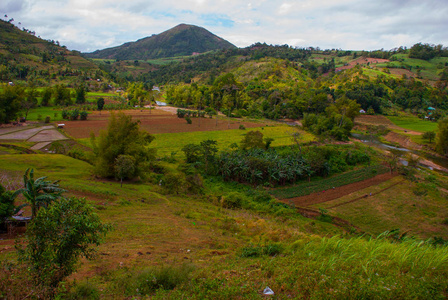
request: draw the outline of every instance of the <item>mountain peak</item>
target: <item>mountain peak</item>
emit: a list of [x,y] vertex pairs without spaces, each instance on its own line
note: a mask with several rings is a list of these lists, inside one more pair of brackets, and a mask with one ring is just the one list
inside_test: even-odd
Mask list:
[[100,50],[90,53],[84,54],[88,57],[95,58],[129,60],[143,60],[168,57],[185,56],[193,55],[195,53],[202,53],[213,50],[235,48],[235,46],[227,41],[215,35],[204,28],[198,26],[182,23],[172,28],[157,35],[143,38],[135,42],[129,42],[117,47]]

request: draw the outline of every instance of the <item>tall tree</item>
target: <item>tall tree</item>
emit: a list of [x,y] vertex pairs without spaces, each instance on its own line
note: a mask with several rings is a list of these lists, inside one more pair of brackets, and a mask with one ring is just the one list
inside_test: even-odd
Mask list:
[[96,161],[95,168],[95,173],[102,177],[113,177],[115,173],[114,170],[115,160],[121,155],[129,155],[135,159],[136,175],[141,174],[144,170],[149,162],[154,158],[154,151],[146,146],[155,138],[146,132],[140,130],[138,121],[132,121],[132,117],[121,112],[117,114],[111,112],[107,130],[101,132],[97,144],[94,138],[93,141],[94,145],[92,145],[95,150]]
[[97,107],[100,112],[101,115],[101,112],[103,109],[105,102],[103,97],[99,97],[101,98],[98,98],[97,103]]

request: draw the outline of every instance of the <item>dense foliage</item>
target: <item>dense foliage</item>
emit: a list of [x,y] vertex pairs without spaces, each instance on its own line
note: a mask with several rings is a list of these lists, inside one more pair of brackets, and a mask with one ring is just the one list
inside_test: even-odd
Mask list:
[[266,150],[255,148],[248,150],[241,150],[222,152],[217,159],[218,173],[222,176],[224,180],[230,180],[257,185],[261,184],[282,185],[294,183],[300,180],[312,178],[310,176],[326,176],[347,170],[350,166],[354,166],[361,163],[370,163],[370,156],[361,150],[351,149],[343,150],[336,147],[312,147],[305,150],[303,156],[296,149],[279,151],[275,149]]
[[116,114],[112,113],[109,121],[107,130],[100,133],[97,143],[93,135],[92,144],[94,149],[95,161],[95,173],[102,177],[112,177],[116,174],[114,169],[117,159],[120,155],[130,155],[135,161],[135,168],[133,174],[127,174],[127,177],[131,178],[137,175],[142,175],[147,168],[149,163],[154,157],[153,151],[146,146],[155,138],[146,132],[139,130],[139,121],[132,121],[132,117],[121,112]]

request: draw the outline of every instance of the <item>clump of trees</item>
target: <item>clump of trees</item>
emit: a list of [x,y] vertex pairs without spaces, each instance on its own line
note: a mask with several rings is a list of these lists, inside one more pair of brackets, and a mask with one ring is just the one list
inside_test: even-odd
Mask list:
[[345,97],[342,97],[326,109],[326,114],[319,115],[313,114],[305,114],[302,124],[304,128],[314,133],[314,134],[333,138],[337,140],[348,140],[353,124],[354,119],[359,113],[361,107],[355,100],[351,100]]
[[[143,174],[148,170],[150,163],[154,160],[155,156],[154,150],[148,148],[148,145],[153,141],[154,137],[146,132],[139,129],[139,121],[133,121],[131,116],[128,116],[121,112],[117,113],[111,113],[107,129],[101,132],[97,140],[93,134],[91,139],[94,155],[95,166],[94,171],[97,176],[104,177],[109,177],[126,178],[130,179]],[[134,168],[128,168],[127,172],[122,172],[124,169],[123,165],[126,161],[129,162],[133,161]],[[127,160],[118,159],[121,155],[125,155],[132,159]],[[118,163],[123,167],[115,167]]]

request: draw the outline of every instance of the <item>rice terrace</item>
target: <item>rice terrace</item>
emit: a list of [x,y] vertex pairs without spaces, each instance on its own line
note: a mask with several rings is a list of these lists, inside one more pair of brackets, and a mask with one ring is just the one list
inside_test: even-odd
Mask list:
[[92,52],[71,51],[56,41],[42,39],[7,16],[0,21],[0,299],[444,299],[448,298],[448,51],[447,47],[422,43],[385,50],[346,50],[257,43],[241,48],[199,26],[180,24],[164,32],[118,46]]

